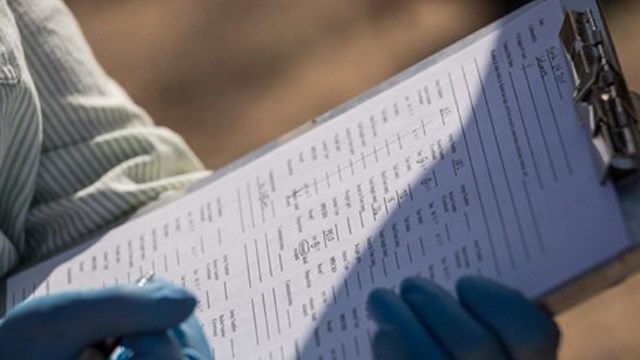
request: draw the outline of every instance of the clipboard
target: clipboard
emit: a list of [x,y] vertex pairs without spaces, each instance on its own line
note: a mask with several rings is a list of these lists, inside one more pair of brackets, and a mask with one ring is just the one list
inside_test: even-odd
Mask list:
[[[580,120],[587,136],[593,143],[594,161],[600,170],[602,182],[615,182],[624,208],[625,195],[633,192],[634,181],[637,177],[639,165],[636,108],[622,76],[616,54],[597,1],[562,0],[567,11],[565,25],[559,35],[563,40],[567,56],[573,67],[578,90],[575,94],[576,110],[581,116]],[[622,280],[640,267],[640,244],[636,242],[607,262],[596,265],[591,270],[548,292],[536,300],[556,314],[595,293]],[[202,182],[192,187],[188,192],[193,192],[276,149],[281,145],[336,117],[363,102],[406,80],[475,41],[493,30],[491,25],[397,75],[361,96],[344,104],[313,120],[307,124],[224,168]],[[503,21],[509,21],[536,4],[545,0],[539,0],[520,9],[507,16]],[[0,310],[4,310],[6,295],[6,283],[2,281],[0,292]],[[164,205],[168,202],[163,201],[142,212],[139,216]],[[630,228],[633,239],[640,240],[640,231]]]

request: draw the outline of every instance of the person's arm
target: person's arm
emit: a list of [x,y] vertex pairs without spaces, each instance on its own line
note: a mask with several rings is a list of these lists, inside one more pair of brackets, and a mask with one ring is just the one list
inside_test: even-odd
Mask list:
[[95,59],[76,22],[64,3],[59,0],[23,0],[8,2],[18,27],[29,74],[38,97],[42,127],[42,141],[34,192],[24,224],[22,239],[12,238],[23,261],[46,255],[57,249],[86,237],[128,215],[165,192],[183,188],[206,175],[201,163],[180,137],[168,129],[155,126],[147,114],[132,102],[125,92],[104,72]]

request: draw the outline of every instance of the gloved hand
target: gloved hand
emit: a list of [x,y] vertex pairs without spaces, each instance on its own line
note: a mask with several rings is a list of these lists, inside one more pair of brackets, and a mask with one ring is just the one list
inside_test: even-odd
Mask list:
[[518,292],[486,279],[477,277],[467,277],[459,280],[456,286],[458,300],[434,283],[422,278],[408,278],[401,285],[400,295],[386,289],[376,289],[369,296],[367,304],[370,313],[378,326],[373,342],[374,355],[376,359],[551,359],[556,357],[560,334],[557,326],[546,313]]
[[133,285],[113,287],[101,290],[68,292],[34,299],[15,307],[0,322],[0,359],[76,359],[81,351],[92,344],[110,337],[122,337],[127,351],[122,352],[118,358],[153,359],[213,359],[199,324],[191,314],[196,304],[194,296],[183,289],[158,280],[152,280],[143,287]]

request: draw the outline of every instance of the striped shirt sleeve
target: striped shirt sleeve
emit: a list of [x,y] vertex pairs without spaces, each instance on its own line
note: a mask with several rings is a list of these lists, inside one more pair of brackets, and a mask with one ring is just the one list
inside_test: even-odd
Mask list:
[[[25,64],[22,81],[31,95],[25,97],[31,100],[13,113],[35,118],[35,136],[19,130],[12,137],[24,139],[12,145],[13,151],[22,154],[16,158],[21,163],[14,166],[23,174],[14,176],[13,183],[30,183],[34,190],[14,197],[24,215],[19,227],[9,230],[2,228],[8,248],[12,247],[19,261],[27,261],[43,256],[86,237],[125,217],[165,192],[183,188],[207,175],[198,159],[179,136],[167,129],[155,126],[147,114],[132,102],[127,95],[98,65],[77,24],[65,5],[60,0],[10,0],[9,5],[19,33]],[[0,240],[0,253],[3,263],[11,251],[5,251]],[[19,107],[21,99],[14,99],[15,107]],[[0,274],[6,271],[7,266],[1,266]]]

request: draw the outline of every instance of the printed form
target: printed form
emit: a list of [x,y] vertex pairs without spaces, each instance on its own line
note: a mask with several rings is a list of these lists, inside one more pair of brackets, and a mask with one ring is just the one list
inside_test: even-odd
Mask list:
[[476,274],[494,278],[536,297],[618,252],[630,243],[612,186],[600,186],[587,137],[575,116],[572,100],[573,81],[557,35],[564,15],[557,0],[539,4],[465,48],[204,187],[149,214],[133,220],[74,250],[7,279],[7,308],[32,297],[73,289],[129,284],[148,271],[191,289],[200,298],[197,315],[219,359],[371,358],[370,341],[375,327],[365,311],[366,296],[375,287],[396,287],[405,276],[420,274],[451,289],[458,276]]

